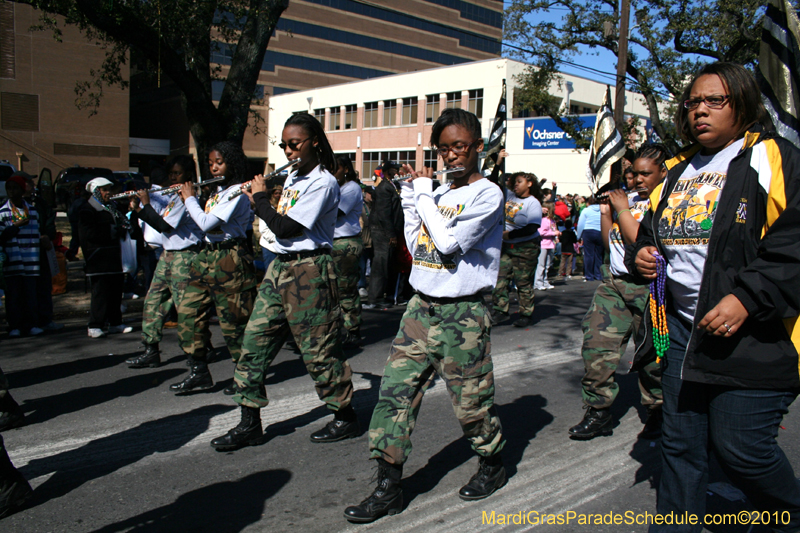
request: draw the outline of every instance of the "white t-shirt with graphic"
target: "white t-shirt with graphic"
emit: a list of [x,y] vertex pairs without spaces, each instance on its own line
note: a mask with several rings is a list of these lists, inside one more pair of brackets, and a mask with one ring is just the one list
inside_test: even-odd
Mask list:
[[200,229],[189,214],[181,197],[177,194],[167,196],[169,202],[160,214],[166,223],[170,225],[174,230],[170,232],[162,234],[162,245],[165,250],[172,251],[182,250],[203,241],[204,234]]
[[276,254],[314,250],[320,248],[332,248],[340,194],[339,187],[334,176],[319,164],[306,175],[298,175],[295,170],[287,177],[277,210],[278,214],[289,217],[303,226],[303,230],[297,235],[287,239],[276,238],[274,249]]
[[740,152],[741,142],[735,142],[730,146],[713,155],[696,154],[680,177],[669,197],[664,200],[667,204],[658,223],[658,236],[668,261],[667,276],[667,286],[676,310],[687,321],[693,321],[705,262],[707,257],[709,240],[720,195],[725,183],[730,162]]
[[[514,194],[512,190],[506,190],[505,213],[505,231],[511,231],[522,228],[529,224],[536,224],[541,225],[542,219],[542,210],[540,202],[532,196],[524,198],[520,198]],[[538,231],[529,235],[513,239],[506,240],[507,243],[517,243],[530,241],[539,237]]]
[[442,253],[436,246],[418,211],[416,203],[424,186],[430,191],[430,179],[418,178],[414,184],[403,184],[401,195],[405,218],[405,235],[407,244],[414,261],[409,281],[416,290],[433,297],[457,297],[470,295],[493,288],[497,281],[502,240],[504,213],[504,199],[499,187],[487,179],[481,179],[469,185],[456,188],[446,185],[439,187],[434,191],[422,193],[432,198],[442,218],[444,227],[436,229],[445,232],[456,244],[451,253]]
[[[610,266],[610,271],[613,276],[621,276],[629,274],[624,262],[625,254],[625,245],[618,221],[616,218],[609,232]],[[644,215],[650,209],[650,204],[649,197],[640,196],[637,192],[628,195],[630,212],[636,221],[640,222]]]
[[361,214],[363,203],[363,198],[361,188],[356,181],[349,181],[340,186],[340,196],[338,210],[344,213],[344,216],[338,216],[335,227],[334,238],[351,237],[359,234],[361,231],[359,220]]
[[215,243],[233,239],[246,239],[246,231],[251,228],[253,220],[248,197],[243,194],[231,199],[231,195],[242,187],[239,183],[223,190],[219,190],[207,200],[204,210],[200,206],[195,196],[187,198],[185,205],[191,217],[197,225],[205,234],[205,238],[208,242]]

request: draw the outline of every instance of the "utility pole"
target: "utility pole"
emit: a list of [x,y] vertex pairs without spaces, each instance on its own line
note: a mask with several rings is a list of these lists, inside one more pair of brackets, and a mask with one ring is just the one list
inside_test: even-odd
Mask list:
[[615,100],[614,114],[615,122],[620,133],[624,132],[625,85],[628,50],[629,16],[630,18],[630,0],[621,0],[621,5],[619,25],[617,78]]

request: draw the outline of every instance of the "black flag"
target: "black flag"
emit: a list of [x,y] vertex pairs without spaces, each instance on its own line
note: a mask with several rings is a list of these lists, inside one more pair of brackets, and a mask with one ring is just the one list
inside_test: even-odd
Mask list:
[[590,149],[590,157],[587,172],[590,189],[596,193],[601,184],[604,175],[611,165],[623,157],[627,148],[619,131],[617,130],[611,105],[610,87],[607,87],[606,95],[598,112]]
[[787,0],[769,0],[764,20],[758,67],[756,74],[762,94],[762,100],[779,134],[794,144],[800,147],[800,86],[800,50],[797,45],[800,38],[800,25],[797,14]]
[[503,80],[501,97],[498,105],[493,127],[489,139],[487,146],[484,148],[487,154],[482,167],[482,173],[496,183],[501,172],[504,172],[505,161],[502,161],[500,165],[496,164],[499,156],[499,152],[505,148],[507,111],[506,104],[506,80]]

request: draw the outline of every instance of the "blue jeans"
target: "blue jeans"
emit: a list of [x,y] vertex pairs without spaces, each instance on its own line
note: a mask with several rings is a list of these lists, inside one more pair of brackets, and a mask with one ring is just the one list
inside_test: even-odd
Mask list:
[[692,326],[676,316],[668,315],[670,347],[666,354],[662,379],[663,399],[662,475],[658,492],[657,510],[659,514],[688,512],[697,515],[700,525],[651,525],[649,532],[700,532],[705,511],[709,447],[713,449],[723,470],[735,486],[743,492],[758,511],[777,512],[777,517],[790,516],[789,524],[779,524],[775,531],[800,531],[800,482],[796,479],[791,465],[776,441],[781,422],[798,391],[746,389],[684,381],[680,377],[685,352]]
[[582,237],[584,244],[584,275],[587,280],[603,281],[601,266],[603,263],[603,258],[604,248],[602,236],[599,230],[583,230]]

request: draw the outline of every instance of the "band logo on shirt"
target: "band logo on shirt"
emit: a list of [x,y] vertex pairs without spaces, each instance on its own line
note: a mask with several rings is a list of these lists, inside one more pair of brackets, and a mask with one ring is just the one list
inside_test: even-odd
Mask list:
[[518,212],[522,209],[523,205],[522,203],[517,203],[508,201],[505,205],[505,218],[508,223],[513,223],[515,217]]
[[736,217],[735,222],[743,224],[746,223],[747,211],[747,198],[741,198],[736,213]]
[[695,245],[707,245],[716,213],[719,195],[726,179],[726,174],[718,172],[704,172],[686,179],[679,180],[669,197],[658,226],[658,234],[663,244],[668,246]]
[[174,200],[172,200],[164,212],[163,217],[166,218],[170,213],[175,206],[176,201]]
[[279,215],[285,215],[296,203],[299,198],[299,190],[285,189],[284,190],[280,199],[277,211]]
[[206,203],[204,211],[208,215],[219,202],[222,192],[218,192],[210,198]]
[[[442,254],[435,246],[424,223],[423,222],[418,238],[413,260],[413,265],[422,268],[434,270],[452,270],[456,269],[455,254]],[[454,207],[446,206],[438,206],[439,213],[448,221],[461,214],[464,208],[464,204],[459,204]]]
[[[637,222],[641,222],[645,212],[650,209],[650,202],[648,197],[643,199],[637,195],[635,199],[630,204],[630,212],[631,214]],[[611,244],[624,246],[624,242],[618,221],[615,221],[609,234],[609,241]]]

